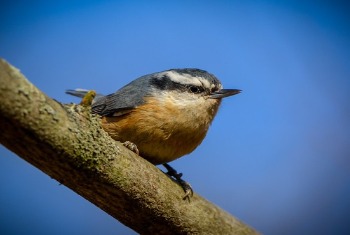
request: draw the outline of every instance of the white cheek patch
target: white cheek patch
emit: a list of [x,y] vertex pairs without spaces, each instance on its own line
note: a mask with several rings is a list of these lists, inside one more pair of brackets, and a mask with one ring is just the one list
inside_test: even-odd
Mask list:
[[189,93],[186,92],[182,93],[179,94],[178,92],[174,91],[163,91],[159,93],[156,94],[158,95],[153,97],[159,100],[159,104],[163,105],[167,105],[168,103],[166,102],[170,102],[170,103],[179,107],[185,107],[189,105],[193,105],[195,103],[192,101],[199,101],[199,99],[196,95]]

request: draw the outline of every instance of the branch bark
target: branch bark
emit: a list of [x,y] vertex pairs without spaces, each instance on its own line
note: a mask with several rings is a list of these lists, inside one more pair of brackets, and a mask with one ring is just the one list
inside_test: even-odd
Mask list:
[[258,234],[254,230],[195,193],[190,202],[182,200],[183,191],[177,184],[172,181],[156,167],[127,149],[119,143],[110,138],[100,127],[99,118],[90,114],[89,109],[78,105],[64,105],[48,97],[28,81],[19,71],[4,60],[0,60],[0,143],[28,162],[85,198],[127,226],[142,234]]

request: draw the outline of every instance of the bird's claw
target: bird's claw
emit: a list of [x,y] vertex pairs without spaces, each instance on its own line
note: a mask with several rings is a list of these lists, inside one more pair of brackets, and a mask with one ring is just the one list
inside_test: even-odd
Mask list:
[[193,195],[193,190],[190,184],[185,181],[182,179],[181,178],[183,174],[181,173],[177,173],[177,171],[169,165],[166,163],[162,165],[167,169],[168,172],[166,174],[177,182],[182,188],[185,192],[185,194],[183,197],[184,200],[188,199],[190,202],[190,199]]
[[185,192],[185,195],[183,196],[183,200],[187,200],[186,199],[190,201],[190,198],[193,197],[193,190],[190,184],[185,181],[181,180],[183,182],[180,182],[181,187],[182,187]]
[[139,155],[139,151],[136,144],[133,143],[129,141],[126,141],[122,143],[124,146],[130,150],[138,155]]

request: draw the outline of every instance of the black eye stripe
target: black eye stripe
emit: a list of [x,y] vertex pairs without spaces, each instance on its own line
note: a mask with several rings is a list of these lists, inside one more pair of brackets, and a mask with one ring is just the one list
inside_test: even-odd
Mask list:
[[204,88],[199,86],[189,85],[188,88],[190,92],[195,93],[200,93],[204,92]]
[[150,80],[150,85],[155,88],[161,90],[175,91],[175,90],[194,94],[209,93],[207,94],[211,93],[211,89],[203,87],[203,86],[192,84],[183,84],[176,82],[172,81],[167,75],[163,75],[162,77],[155,77]]
[[213,87],[212,87],[210,91],[211,91],[211,93],[215,92],[219,90],[219,87],[217,86]]

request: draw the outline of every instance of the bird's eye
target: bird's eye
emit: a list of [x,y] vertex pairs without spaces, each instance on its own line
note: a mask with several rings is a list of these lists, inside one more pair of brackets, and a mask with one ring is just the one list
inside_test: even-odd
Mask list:
[[198,93],[202,92],[202,89],[200,87],[194,86],[190,86],[189,89],[192,93]]
[[190,90],[191,92],[196,93],[199,91],[198,87],[192,86],[191,85]]

